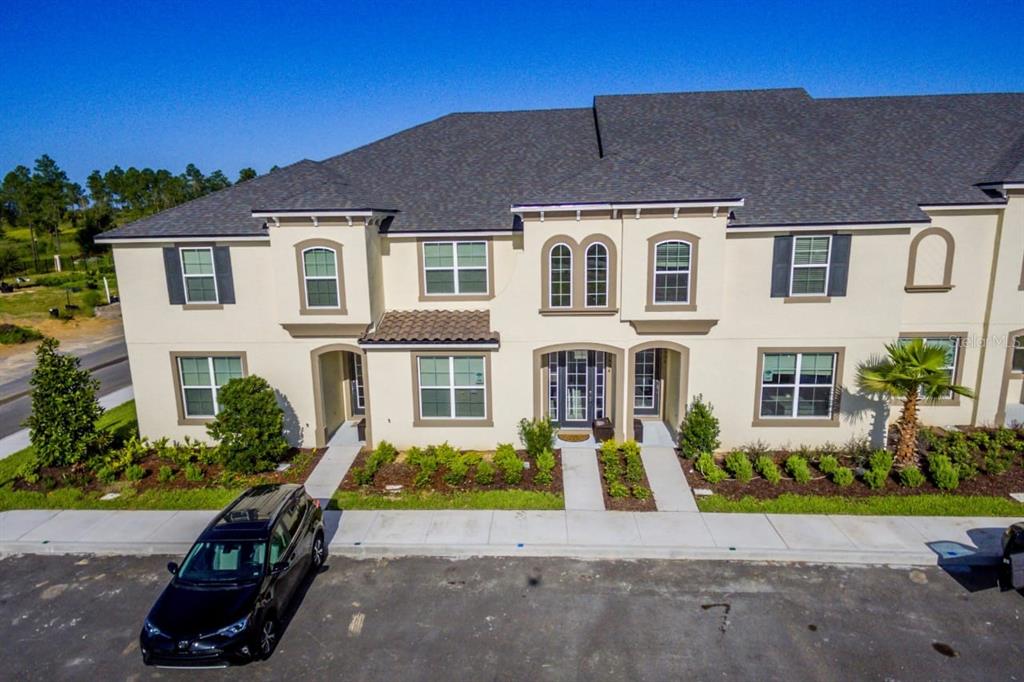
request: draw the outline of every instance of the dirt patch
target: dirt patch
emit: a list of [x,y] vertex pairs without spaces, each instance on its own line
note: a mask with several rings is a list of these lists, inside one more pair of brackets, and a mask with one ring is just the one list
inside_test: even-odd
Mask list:
[[[747,496],[759,499],[773,499],[783,494],[811,495],[860,498],[866,497],[938,494],[944,493],[929,480],[916,489],[899,485],[895,469],[883,488],[875,490],[870,488],[858,477],[850,486],[839,487],[817,469],[813,463],[809,463],[813,476],[812,480],[805,484],[801,484],[786,476],[783,465],[784,457],[775,459],[784,477],[774,486],[760,476],[745,484],[729,479],[717,484],[711,484],[693,468],[693,460],[683,460],[683,469],[691,488],[706,488],[728,499],[737,500]],[[1001,475],[978,474],[976,478],[961,482],[958,488],[950,492],[957,495],[1007,497],[1009,493],[1024,491],[1024,467],[1014,466]],[[844,466],[854,466],[841,458],[840,463]]]
[[[85,353],[100,345],[123,338],[123,328],[120,319],[110,319],[90,317],[64,321],[43,316],[29,318],[0,314],[0,322],[14,324],[34,328],[45,336],[56,338],[61,342],[60,350],[64,352]],[[35,363],[34,353],[37,341],[15,345],[0,345],[0,359],[3,363],[5,376],[8,372],[12,375],[29,370]]]
[[[219,464],[199,464],[204,476],[200,481],[185,480],[182,467],[167,459],[151,453],[136,461],[146,472],[143,478],[134,482],[120,480],[109,484],[101,482],[88,470],[63,467],[44,467],[38,473],[38,481],[30,484],[21,479],[14,480],[13,489],[45,493],[60,487],[75,487],[87,493],[98,493],[117,492],[127,487],[132,487],[139,493],[151,490],[166,491],[197,489],[220,485],[235,487],[247,487],[263,484],[286,483],[303,483],[327,449],[299,449],[293,448],[282,458],[282,463],[291,463],[290,467],[282,472],[272,471],[251,475],[242,475],[229,473]],[[165,466],[171,466],[175,476],[169,481],[159,481],[158,471]]]
[[[496,473],[494,482],[488,485],[480,485],[473,480],[475,472],[472,468],[462,484],[454,486],[443,480],[445,470],[440,466],[427,485],[416,487],[414,481],[418,469],[405,461],[404,452],[399,455],[395,462],[385,465],[377,471],[371,484],[363,486],[355,483],[353,471],[364,466],[371,450],[364,447],[357,456],[341,484],[339,489],[343,491],[357,491],[388,494],[387,486],[402,485],[402,492],[418,490],[430,490],[442,493],[467,492],[511,489],[547,492],[561,495],[563,491],[561,451],[556,449],[554,453],[556,463],[552,473],[553,480],[548,486],[535,483],[536,467],[524,450],[516,451],[521,459],[530,462],[530,468],[524,469],[522,481],[514,486],[502,482],[500,470]],[[479,453],[488,460],[494,453]]]

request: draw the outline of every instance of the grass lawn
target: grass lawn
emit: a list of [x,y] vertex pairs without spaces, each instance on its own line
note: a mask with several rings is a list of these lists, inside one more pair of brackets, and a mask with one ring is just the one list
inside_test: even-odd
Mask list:
[[931,494],[896,496],[880,496],[856,498],[791,494],[787,493],[773,499],[757,499],[749,496],[738,500],[731,500],[719,495],[698,499],[698,508],[704,512],[807,514],[883,515],[928,516],[1006,516],[1024,518],[1024,505],[1009,498],[982,496]]
[[562,495],[547,492],[511,489],[513,490],[493,490],[450,493],[441,493],[430,491],[412,492],[395,495],[385,495],[352,491],[336,491],[329,505],[329,509],[417,509],[421,510],[438,509],[494,509],[517,510],[564,510],[564,499]]
[[[119,498],[108,501],[100,501],[98,493],[85,493],[79,489],[71,487],[59,488],[47,493],[14,490],[11,482],[20,466],[34,457],[31,446],[0,460],[0,511],[16,509],[220,509],[240,494],[244,488],[230,488],[216,487],[196,489],[160,491],[150,490],[134,495],[129,487],[123,490]],[[101,428],[124,435],[136,426],[136,414],[134,401],[129,401],[104,413],[98,424]]]

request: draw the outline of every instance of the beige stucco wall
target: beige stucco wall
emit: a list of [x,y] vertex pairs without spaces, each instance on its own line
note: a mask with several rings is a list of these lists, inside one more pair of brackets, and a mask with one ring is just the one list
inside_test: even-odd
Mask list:
[[[294,224],[270,229],[270,244],[231,245],[237,303],[222,310],[194,311],[168,305],[159,246],[117,247],[114,252],[122,289],[126,332],[142,431],[149,436],[203,436],[203,427],[177,425],[170,351],[245,351],[249,371],[266,377],[282,394],[307,446],[315,442],[316,419],[311,352],[333,343],[354,343],[354,337],[294,338],[280,325],[319,322],[370,324],[385,310],[441,308],[491,310],[491,326],[501,334],[500,349],[491,353],[492,427],[413,427],[414,399],[410,351],[368,350],[366,363],[371,431],[375,440],[387,439],[401,446],[449,441],[465,447],[486,448],[515,439],[518,419],[534,414],[534,356],[536,349],[567,344],[596,344],[624,351],[658,339],[687,348],[686,385],[666,387],[666,403],[680,390],[686,402],[699,392],[712,403],[722,424],[723,448],[761,439],[773,445],[817,444],[870,435],[878,440],[896,411],[888,403],[856,395],[856,367],[902,333],[965,332],[977,340],[964,349],[962,382],[980,390],[980,401],[924,408],[924,421],[939,424],[985,423],[995,419],[1003,383],[1005,344],[987,356],[985,339],[1004,339],[1012,330],[1024,328],[1024,293],[1019,290],[1024,249],[1024,197],[1013,197],[1002,219],[998,211],[935,213],[932,225],[853,232],[848,295],[819,303],[790,303],[770,297],[773,231],[726,235],[724,211],[714,218],[710,209],[672,214],[591,218],[548,214],[543,222],[528,215],[522,235],[490,237],[494,287],[491,301],[420,301],[418,239],[382,237],[364,226]],[[822,347],[844,347],[842,410],[838,427],[754,427],[758,347]],[[616,247],[617,308],[607,315],[541,315],[542,248],[551,236],[567,234],[578,242],[593,234],[605,235]],[[647,237],[665,231],[684,231],[700,237],[695,311],[647,312]],[[316,237],[342,242],[348,314],[324,320],[300,315],[294,243]],[[951,291],[905,294],[910,242],[919,231],[933,225],[948,230],[956,242]],[[632,322],[702,320],[711,326],[685,333],[640,334]],[[623,423],[631,397],[623,390],[612,410]],[[1006,401],[1020,396],[1020,379],[1012,378]],[[988,277],[993,253],[1000,254],[995,276]]]

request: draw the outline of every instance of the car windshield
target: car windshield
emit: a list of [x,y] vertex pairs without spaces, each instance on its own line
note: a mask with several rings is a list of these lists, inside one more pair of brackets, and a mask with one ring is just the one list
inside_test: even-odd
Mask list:
[[215,541],[213,542],[199,542],[195,544],[182,564],[177,574],[180,580],[199,583],[241,582],[259,578],[263,572],[266,548],[266,543],[258,541]]

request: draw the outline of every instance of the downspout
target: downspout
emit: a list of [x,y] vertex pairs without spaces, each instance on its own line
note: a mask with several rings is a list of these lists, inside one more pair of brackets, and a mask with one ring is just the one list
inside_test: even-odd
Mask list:
[[976,426],[979,408],[979,401],[986,359],[992,345],[988,343],[998,263],[998,259],[1002,236],[1005,211],[1000,211],[998,215],[995,235],[987,296],[983,324],[981,344],[981,350],[975,384],[975,398],[973,402],[970,426]]

